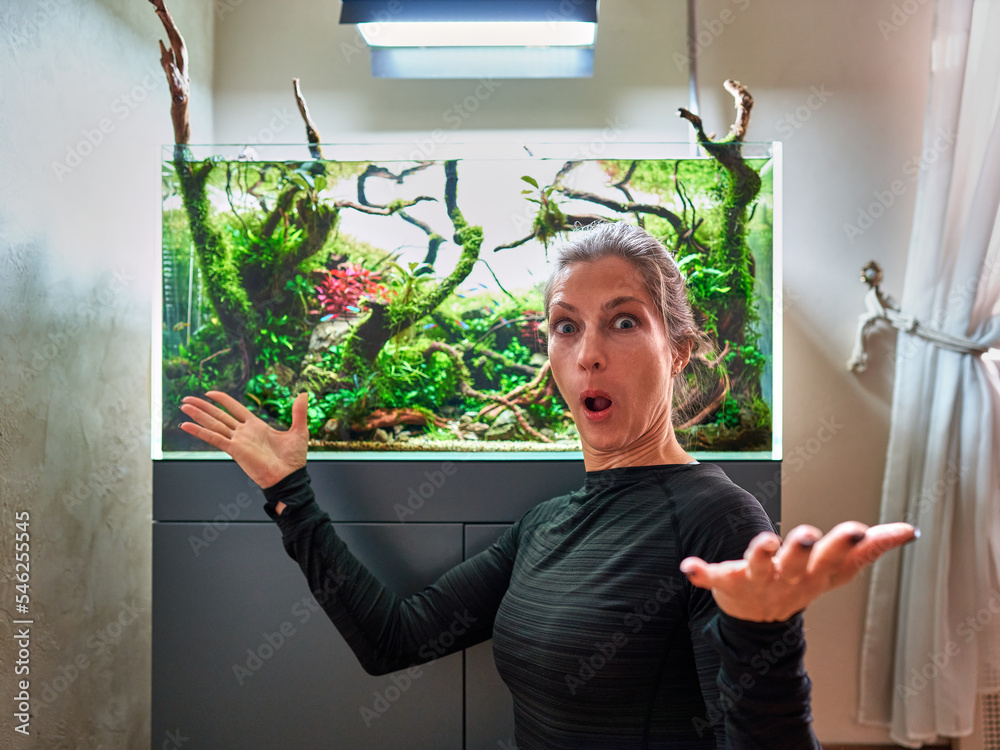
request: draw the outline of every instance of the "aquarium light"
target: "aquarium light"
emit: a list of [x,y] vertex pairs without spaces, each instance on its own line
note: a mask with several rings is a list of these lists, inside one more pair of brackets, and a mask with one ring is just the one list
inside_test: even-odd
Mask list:
[[388,24],[374,23],[358,23],[358,28],[366,43],[371,47],[508,47],[593,46],[596,35],[596,24],[581,22],[548,23],[544,22],[407,22]]
[[371,53],[372,76],[376,78],[415,79],[479,79],[580,78],[593,76],[593,50],[574,47],[535,48],[531,47],[438,47],[418,48],[400,47],[396,48],[372,48]]
[[543,78],[588,77],[592,75],[598,0],[408,0],[343,0],[340,23],[357,25],[360,37],[372,50],[372,76],[387,78]]

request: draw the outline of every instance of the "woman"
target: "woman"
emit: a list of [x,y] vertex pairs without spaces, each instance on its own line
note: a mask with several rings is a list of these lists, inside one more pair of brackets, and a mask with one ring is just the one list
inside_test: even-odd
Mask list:
[[[809,683],[804,671],[801,610],[822,592],[845,582],[880,554],[916,537],[909,524],[842,524],[825,536],[811,526],[796,527],[782,544],[757,501],[713,466],[699,463],[679,446],[671,422],[672,384],[700,342],[677,265],[658,241],[636,227],[616,222],[578,231],[559,257],[545,294],[552,373],[579,429],[586,473],[584,488],[531,509],[489,549],[451,570],[425,590],[403,601],[387,590],[350,553],[313,497],[305,469],[307,394],[295,399],[292,428],[276,432],[223,392],[207,394],[226,410],[199,398],[186,398],[182,410],[195,421],[182,429],[229,453],[265,492],[267,513],[280,525],[286,550],[300,564],[314,594],[368,671],[385,674],[492,638],[497,665],[514,698],[517,746],[522,750],[608,748],[819,748],[810,726]],[[447,631],[455,637],[451,649],[430,648]]]

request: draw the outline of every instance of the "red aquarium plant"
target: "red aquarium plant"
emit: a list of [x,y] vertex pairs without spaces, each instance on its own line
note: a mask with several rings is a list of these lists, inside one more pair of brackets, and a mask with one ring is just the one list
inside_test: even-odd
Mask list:
[[321,309],[314,312],[323,314],[323,320],[362,312],[362,305],[368,300],[384,300],[389,292],[388,288],[380,283],[381,276],[358,265],[345,264],[339,268],[317,271],[322,277],[316,288],[317,296]]

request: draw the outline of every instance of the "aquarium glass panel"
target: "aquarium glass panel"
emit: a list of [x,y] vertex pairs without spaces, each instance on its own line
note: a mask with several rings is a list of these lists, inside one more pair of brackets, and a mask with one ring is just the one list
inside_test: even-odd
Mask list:
[[671,248],[687,283],[698,323],[711,343],[675,381],[674,426],[685,449],[705,459],[780,459],[780,150],[777,144],[732,144],[721,161],[690,144],[606,144],[455,145],[427,144],[325,146],[167,147],[162,161],[162,282],[154,316],[159,344],[154,362],[153,457],[164,458],[224,458],[179,429],[181,397],[217,390],[229,393],[276,427],[288,427],[295,394],[309,391],[310,458],[438,458],[580,458],[579,436],[547,366],[547,332],[541,295],[551,259],[573,229],[602,219],[642,225]]

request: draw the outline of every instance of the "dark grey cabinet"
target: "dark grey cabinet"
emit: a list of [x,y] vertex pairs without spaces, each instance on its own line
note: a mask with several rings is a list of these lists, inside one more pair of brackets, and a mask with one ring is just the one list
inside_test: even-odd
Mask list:
[[[231,461],[161,461],[154,464],[152,718],[153,746],[168,735],[185,737],[185,748],[279,748],[314,749],[419,748],[427,750],[513,750],[512,699],[494,669],[490,642],[410,670],[379,677],[367,675],[313,598],[296,563],[285,554],[278,531],[262,511],[262,495]],[[485,548],[527,509],[545,499],[579,487],[584,476],[581,463],[537,461],[475,462],[406,461],[392,462],[316,461],[309,468],[320,501],[355,554],[400,594],[415,592],[453,565]],[[750,491],[774,475],[778,465],[767,462],[722,464],[732,477]],[[778,497],[761,497],[772,517],[778,518]]]

